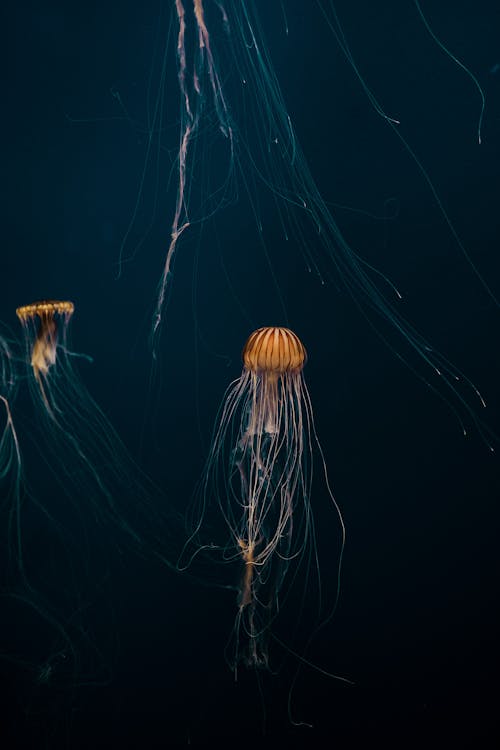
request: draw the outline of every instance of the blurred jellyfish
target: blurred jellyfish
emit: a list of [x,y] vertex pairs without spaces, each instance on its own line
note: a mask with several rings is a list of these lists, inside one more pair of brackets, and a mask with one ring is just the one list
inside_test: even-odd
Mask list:
[[24,331],[28,377],[35,419],[36,431],[30,436],[43,460],[36,481],[42,484],[39,494],[48,524],[52,524],[66,548],[75,543],[85,555],[90,543],[98,542],[99,534],[89,534],[90,527],[103,528],[112,534],[101,541],[101,546],[129,542],[148,552],[161,554],[165,544],[165,531],[156,490],[138,468],[109,421],[87,390],[73,362],[79,356],[69,348],[69,326],[75,306],[69,301],[46,300],[19,307],[16,312]]
[[47,379],[49,368],[56,364],[59,329],[61,329],[62,338],[65,339],[67,325],[74,311],[74,306],[72,302],[64,301],[43,301],[17,308],[16,313],[26,332],[31,328],[29,339],[33,333],[33,342],[28,344],[31,348],[30,363],[44,402],[46,407],[50,412],[51,406],[45,392],[44,383]]
[[314,452],[319,453],[328,496],[340,523],[336,588],[330,614],[337,604],[341,563],[345,538],[345,529],[340,511],[329,486],[325,463],[315,430],[310,397],[302,374],[307,354],[299,338],[286,327],[265,327],[257,330],[250,336],[243,350],[243,372],[227,391],[215,431],[200,494],[201,507],[190,542],[198,542],[209,504],[214,500],[218,503],[224,521],[226,541],[220,544],[204,540],[191,555],[190,560],[202,549],[220,550],[224,560],[239,561],[243,566],[238,587],[238,605],[230,663],[235,668],[240,660],[253,667],[268,667],[268,643],[272,625],[288,593],[287,581],[296,578],[289,570],[292,563],[304,566],[304,587],[313,586],[309,566],[318,562],[311,500]]
[[[0,600],[0,662],[13,663],[43,689],[109,682],[110,677],[106,645],[115,634],[113,593],[118,581],[112,575],[117,560],[122,574],[126,550],[169,564],[167,554],[174,537],[173,516],[163,513],[162,494],[138,469],[113,427],[87,391],[72,361],[78,356],[69,348],[69,326],[75,307],[70,301],[47,300],[19,307],[16,312],[24,330],[25,354],[23,359],[6,338],[0,336]],[[28,382],[31,399],[24,398],[22,384]],[[15,406],[15,421],[13,413],[13,395],[18,396]],[[26,371],[23,375],[19,365],[23,361]]]

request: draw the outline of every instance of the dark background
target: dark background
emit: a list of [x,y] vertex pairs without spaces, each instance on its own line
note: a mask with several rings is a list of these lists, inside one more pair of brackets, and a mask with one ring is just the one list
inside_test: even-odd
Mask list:
[[[173,3],[27,3],[7,9],[3,95],[3,227],[1,320],[16,333],[15,307],[40,298],[72,299],[76,306],[72,332],[73,348],[94,358],[77,366],[82,378],[142,467],[162,489],[166,502],[182,515],[202,470],[218,406],[227,385],[240,373],[240,351],[249,332],[260,325],[289,324],[305,342],[309,355],[306,377],[336,497],[344,513],[347,537],[340,608],[334,620],[313,641],[307,657],[321,668],[354,680],[351,688],[303,665],[292,693],[293,716],[313,724],[312,730],[291,725],[286,707],[298,661],[274,644],[277,675],[240,671],[236,684],[222,654],[235,614],[235,593],[187,579],[144,557],[124,556],[104,586],[100,580],[85,623],[87,651],[79,677],[69,677],[50,639],[46,619],[22,610],[25,652],[2,636],[2,741],[4,747],[168,747],[176,744],[281,746],[305,743],[352,747],[381,740],[398,746],[491,747],[498,742],[497,674],[498,540],[499,525],[497,460],[465,411],[466,439],[453,412],[386,348],[335,279],[322,285],[296,246],[283,241],[269,193],[257,183],[263,243],[243,189],[238,202],[187,232],[180,242],[167,310],[153,367],[149,340],[156,289],[168,241],[175,197],[175,149],[179,133],[174,39],[169,40],[164,129],[153,139],[163,147],[148,168],[121,275],[117,278],[120,245],[134,214]],[[391,278],[403,295],[403,314],[478,387],[489,405],[480,418],[498,430],[498,310],[462,255],[417,164],[385,121],[374,111],[315,2],[256,2],[270,55],[309,167],[345,238],[356,251]],[[361,76],[389,115],[401,120],[400,131],[427,172],[472,261],[495,294],[499,296],[500,10],[493,1],[425,3],[423,9],[440,40],[476,75],[486,95],[482,146],[476,138],[481,99],[471,80],[430,38],[412,2],[360,2],[336,2],[336,8]],[[335,576],[335,558],[323,533],[323,577]],[[215,183],[228,167],[215,154],[211,161]],[[313,499],[319,527],[327,497]],[[236,171],[241,185],[248,166],[243,158]],[[215,54],[223,41],[220,31],[211,38]],[[270,280],[268,258],[278,281]],[[228,101],[233,83],[227,71]],[[279,634],[286,641],[286,621]]]

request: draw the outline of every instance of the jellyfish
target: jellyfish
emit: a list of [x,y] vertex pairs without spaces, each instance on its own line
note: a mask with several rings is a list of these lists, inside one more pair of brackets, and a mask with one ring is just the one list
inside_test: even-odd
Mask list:
[[30,349],[30,363],[44,403],[50,413],[52,408],[45,391],[44,385],[50,368],[56,364],[59,331],[65,339],[68,324],[74,311],[74,304],[69,301],[42,301],[17,308],[16,313],[27,334],[27,342]]
[[[0,600],[2,604],[0,662],[12,663],[32,677],[36,686],[93,684],[110,679],[103,643],[115,629],[113,593],[118,583],[113,571],[118,563],[121,574],[130,556],[135,567],[138,555],[169,565],[167,551],[175,536],[175,520],[172,512],[167,516],[163,495],[140,470],[106,416],[88,392],[73,361],[91,358],[71,351],[69,325],[76,309],[72,301],[45,300],[16,308],[24,331],[25,357],[0,332]],[[27,383],[31,400],[21,393]]]
[[192,554],[191,560],[201,549],[221,550],[223,560],[231,560],[240,567],[237,589],[237,612],[229,656],[230,663],[235,670],[240,661],[251,667],[269,667],[268,645],[273,624],[288,593],[286,581],[298,577],[290,572],[290,566],[303,564],[305,586],[310,587],[309,565],[318,560],[311,500],[314,455],[319,453],[327,497],[340,525],[335,595],[327,619],[331,615],[338,602],[341,564],[345,540],[345,528],[340,509],[330,488],[324,457],[316,434],[310,397],[302,374],[306,359],[305,347],[295,333],[285,327],[264,327],[252,332],[243,349],[243,370],[241,376],[229,386],[216,428],[199,495],[200,509],[190,542],[198,539],[210,504],[215,498],[223,520],[226,540],[218,546],[212,540],[201,544]]
[[[163,551],[171,534],[167,531],[173,520],[162,520],[165,507],[161,493],[139,468],[109,420],[88,391],[74,363],[75,359],[91,361],[89,356],[72,351],[69,342],[69,327],[76,308],[71,301],[45,300],[16,308],[17,315],[23,327],[26,353],[27,376],[34,416],[30,442],[37,450],[30,450],[31,483],[38,489],[39,504],[49,538],[56,538],[52,545],[61,549],[62,560],[68,556],[67,550],[73,547],[68,557],[77,565],[94,554],[97,545],[105,556],[106,548],[128,546],[160,556],[164,562]],[[90,530],[106,529],[106,539]]]

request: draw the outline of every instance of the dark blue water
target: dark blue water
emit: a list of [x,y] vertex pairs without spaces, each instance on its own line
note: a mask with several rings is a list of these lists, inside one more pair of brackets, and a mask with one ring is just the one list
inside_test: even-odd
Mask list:
[[[268,114],[276,111],[248,65],[252,41],[239,4],[226,3],[232,33],[228,37],[216,4],[205,0],[211,43],[236,135],[233,159],[219,129],[207,75],[202,79],[205,107],[188,166],[191,227],[180,238],[159,334],[151,343],[152,320],[175,206],[181,105],[177,77],[174,3],[27,3],[7,9],[3,97],[3,228],[1,318],[12,351],[23,352],[15,307],[40,299],[70,299],[75,303],[70,348],[93,359],[72,358],[75,375],[99,405],[129,451],[132,480],[112,485],[117,511],[99,518],[99,494],[67,444],[51,452],[54,436],[29,398],[30,369],[18,358],[11,404],[21,450],[26,488],[23,539],[32,584],[18,572],[8,552],[10,499],[2,507],[2,586],[1,671],[3,747],[51,748],[291,745],[362,747],[377,741],[400,747],[479,747],[499,742],[495,687],[498,662],[498,458],[498,384],[499,231],[500,11],[492,1],[429,4],[421,10],[455,61],[432,39],[414,3],[338,2],[335,9],[352,56],[351,64],[317,2],[256,2],[258,47],[273,70],[312,176],[348,247],[397,286],[401,302],[380,275],[369,276],[394,308],[481,391],[487,409],[463,381],[447,384],[400,333],[357,288],[352,294],[344,270],[324,247],[315,219],[308,214],[312,187],[289,182],[290,151],[276,158]],[[316,621],[310,611],[297,620],[301,594],[292,592],[270,642],[270,672],[239,669],[237,682],[223,657],[237,609],[237,571],[201,559],[187,575],[173,571],[186,534],[183,519],[204,466],[219,405],[228,384],[241,374],[241,349],[251,330],[264,325],[288,325],[309,350],[305,375],[333,489],[347,528],[340,603],[334,618],[305,648]],[[312,499],[325,592],[332,596],[339,550],[339,533],[323,483],[318,482]],[[72,431],[78,441],[92,441],[92,426],[76,401]],[[477,139],[482,97],[458,59],[475,76],[486,98],[480,146]],[[327,672],[351,678],[351,687],[302,662],[297,653]],[[120,522],[137,527],[140,544],[128,538]],[[189,66],[197,51],[193,35],[187,38]],[[298,572],[303,592],[309,581],[306,570]],[[219,201],[230,168],[230,188]],[[322,3],[331,22],[333,6]]]

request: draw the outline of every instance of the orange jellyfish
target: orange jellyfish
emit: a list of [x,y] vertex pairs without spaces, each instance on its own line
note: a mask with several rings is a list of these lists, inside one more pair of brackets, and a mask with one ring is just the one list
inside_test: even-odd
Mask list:
[[[76,353],[69,347],[69,324],[75,310],[73,302],[45,300],[19,307],[16,311],[24,330],[29,383],[35,417],[32,438],[59,491],[53,493],[52,505],[46,509],[46,517],[53,519],[60,535],[81,540],[83,546],[91,535],[88,529],[96,523],[105,525],[141,548],[147,545],[157,557],[165,544],[165,525],[156,509],[162,506],[153,498],[158,492],[139,469],[110,422],[85,386],[74,359],[91,361],[90,357]],[[60,497],[65,497],[68,503],[61,503]]]
[[45,375],[51,365],[55,364],[56,359],[58,318],[62,320],[65,328],[74,311],[74,303],[67,301],[42,301],[17,308],[16,313],[21,322],[25,326],[29,324],[35,325],[35,321],[38,319],[39,325],[35,341],[32,348],[31,363],[36,378],[39,379],[40,373]]
[[[140,470],[107,417],[93,398],[84,384],[85,366],[91,358],[73,351],[70,342],[70,322],[75,312],[74,303],[67,301],[44,300],[19,307],[16,312],[23,328],[25,348],[25,375],[17,379],[20,388],[28,384],[30,399],[20,399],[18,412],[19,442],[6,396],[11,378],[10,351],[0,342],[0,552],[6,561],[3,568],[10,576],[1,575],[0,594],[12,595],[14,617],[39,616],[52,640],[53,649],[42,662],[50,673],[57,668],[60,679],[100,679],[100,648],[92,641],[103,625],[102,605],[111,600],[115,585],[114,570],[122,570],[128,555],[147,557],[169,566],[169,553],[181,533],[176,533],[176,517],[166,507],[164,494]],[[94,611],[99,611],[98,632],[94,628]],[[2,629],[0,635],[7,644],[10,634]],[[178,556],[178,549],[170,554],[175,561]]]
[[51,408],[44,387],[44,380],[47,376],[50,368],[56,364],[58,341],[59,334],[65,340],[68,323],[74,311],[74,304],[69,301],[42,301],[17,308],[16,313],[24,328],[27,335],[27,343],[30,350],[29,355],[33,373],[41,392],[42,397],[47,408]]
[[[303,587],[309,588],[312,582],[309,568],[314,567],[319,576],[318,557],[311,501],[314,456],[319,453],[327,497],[340,522],[340,530],[334,600],[326,617],[332,614],[338,600],[340,568],[345,538],[345,529],[340,511],[329,486],[324,458],[315,430],[310,397],[303,376],[306,354],[305,347],[295,333],[284,327],[264,327],[251,334],[243,350],[243,373],[229,387],[220,414],[199,495],[201,505],[190,541],[198,545],[189,557],[190,562],[201,550],[220,550],[223,560],[233,560],[240,568],[238,590],[238,609],[229,658],[234,670],[240,661],[254,667],[268,667],[268,643],[274,623],[288,594],[287,581],[296,581],[298,570],[291,571],[291,564],[304,567]],[[215,498],[222,514],[225,540],[218,544],[212,538],[201,540],[203,526],[208,526],[208,508]],[[215,534],[211,517],[211,534]]]

